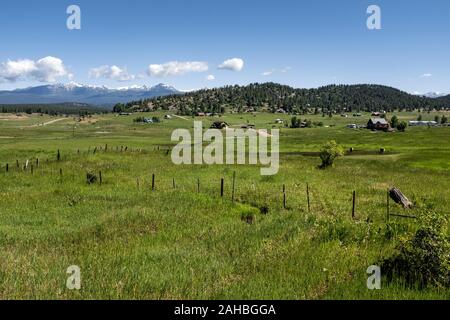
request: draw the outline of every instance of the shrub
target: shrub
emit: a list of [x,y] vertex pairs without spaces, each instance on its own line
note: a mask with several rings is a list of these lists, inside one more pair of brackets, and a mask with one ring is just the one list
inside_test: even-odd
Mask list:
[[421,289],[430,285],[440,287],[446,287],[450,286],[450,242],[445,233],[446,224],[445,218],[433,212],[425,212],[421,218],[421,223],[419,228],[411,239],[403,240],[392,257],[384,260],[381,265],[382,272],[390,282],[395,278],[403,280],[409,287],[418,284]]
[[322,162],[320,168],[324,169],[328,167],[333,166],[335,159],[339,157],[344,155],[344,151],[343,147],[337,144],[336,141],[332,140],[323,145],[321,150],[320,153],[320,158]]
[[405,121],[401,121],[403,122],[398,123],[397,128],[399,131],[403,132],[405,131],[407,127],[407,123]]

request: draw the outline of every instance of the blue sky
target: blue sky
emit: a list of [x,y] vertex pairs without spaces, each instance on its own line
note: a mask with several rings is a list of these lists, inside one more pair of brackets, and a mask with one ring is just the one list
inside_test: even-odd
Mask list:
[[[162,82],[184,90],[225,85],[272,81],[299,87],[316,87],[329,84],[377,83],[393,86],[409,92],[450,92],[450,0],[372,0],[317,0],[313,1],[287,0],[267,1],[245,0],[197,0],[171,1],[117,0],[113,1],[95,0],[43,0],[37,1],[1,0],[0,8],[0,89],[10,89],[52,82],[70,82],[117,87],[146,84],[150,86]],[[367,7],[373,3],[381,8],[382,30],[370,30],[366,27]],[[81,30],[68,30],[66,8],[73,3],[81,8]],[[217,67],[233,57],[241,60],[231,60],[222,70]],[[236,61],[244,62],[242,69]]]

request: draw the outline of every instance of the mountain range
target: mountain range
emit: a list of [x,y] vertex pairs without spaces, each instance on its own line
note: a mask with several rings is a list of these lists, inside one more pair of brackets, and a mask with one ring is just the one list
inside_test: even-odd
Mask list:
[[173,87],[162,83],[151,87],[143,86],[135,86],[113,89],[102,86],[83,85],[74,82],[66,84],[53,84],[14,90],[10,91],[0,91],[0,104],[44,104],[67,103],[80,103],[99,106],[112,106],[117,103],[123,103],[134,100],[138,100],[182,93]]

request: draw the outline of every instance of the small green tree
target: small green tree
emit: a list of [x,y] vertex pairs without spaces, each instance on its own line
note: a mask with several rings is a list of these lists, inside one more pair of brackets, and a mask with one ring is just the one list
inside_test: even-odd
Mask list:
[[391,119],[391,127],[393,128],[397,128],[398,124],[399,124],[399,120],[397,116],[395,114]]
[[434,118],[434,120],[437,124],[438,123],[440,122],[440,118],[437,114]]
[[397,128],[396,126],[397,130],[398,130],[402,132],[404,132],[405,131],[407,127],[407,123],[405,121],[401,121],[403,122],[398,123]]
[[337,144],[336,141],[332,140],[323,145],[320,152],[320,158],[322,162],[320,168],[324,169],[328,167],[333,166],[335,159],[339,157],[344,155],[344,151],[343,147]]

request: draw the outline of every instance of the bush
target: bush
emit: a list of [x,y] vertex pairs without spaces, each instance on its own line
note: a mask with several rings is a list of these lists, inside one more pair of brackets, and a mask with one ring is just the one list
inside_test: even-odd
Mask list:
[[407,127],[407,123],[405,121],[401,121],[403,122],[398,123],[397,128],[396,126],[397,130],[398,130],[402,132],[404,132],[405,131]]
[[404,281],[409,286],[419,285],[420,289],[427,286],[450,287],[450,242],[445,233],[446,223],[445,218],[433,212],[426,212],[421,218],[421,225],[412,238],[407,240],[403,240],[397,249],[397,253],[382,262],[381,267],[383,274],[387,276],[388,281],[398,278]]
[[344,151],[343,147],[337,144],[336,141],[332,140],[323,145],[321,150],[320,153],[320,158],[322,162],[320,168],[324,169],[328,167],[333,166],[335,159],[339,157],[344,155]]

